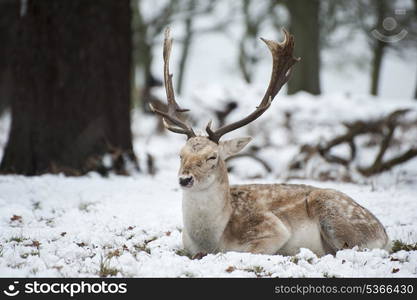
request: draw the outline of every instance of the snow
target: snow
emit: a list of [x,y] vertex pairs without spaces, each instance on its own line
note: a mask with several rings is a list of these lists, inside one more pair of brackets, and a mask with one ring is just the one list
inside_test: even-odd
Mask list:
[[[380,249],[369,251],[347,250],[339,251],[335,256],[329,255],[318,258],[309,249],[300,249],[300,253],[293,257],[261,255],[233,252],[206,256],[199,260],[193,260],[181,254],[181,194],[176,185],[176,175],[172,172],[162,172],[153,178],[143,175],[128,177],[113,176],[102,178],[94,175],[77,178],[67,178],[63,176],[44,175],[39,177],[5,176],[0,177],[0,212],[1,235],[0,276],[57,276],[62,277],[99,276],[102,260],[118,249],[118,254],[107,261],[108,266],[118,270],[117,276],[162,277],[253,277],[258,276],[301,277],[383,277],[388,276],[415,277],[417,270],[417,251],[402,251],[392,254]],[[373,190],[368,186],[350,184],[301,181],[308,184],[339,189],[350,195],[374,213],[386,227],[390,238],[412,243],[417,242],[417,207],[414,188],[405,186]],[[22,216],[20,220],[11,221],[13,215]],[[39,247],[34,246],[34,241],[39,242]],[[397,273],[391,272],[399,268]]]
[[[130,177],[111,175],[106,179],[93,172],[81,177],[66,177],[62,175],[48,175],[29,177],[14,175],[0,175],[0,276],[33,277],[93,277],[107,274],[108,270],[114,271],[114,276],[143,277],[417,277],[417,251],[401,251],[393,253],[378,249],[361,251],[353,249],[339,251],[335,256],[329,255],[318,257],[307,249],[301,249],[296,256],[260,255],[232,252],[206,256],[201,259],[191,259],[184,254],[181,238],[182,221],[181,206],[181,191],[178,187],[176,174],[179,165],[178,152],[184,142],[184,136],[169,133],[155,134],[156,118],[134,112],[132,128],[134,139],[134,148],[142,163],[143,173],[135,173]],[[258,153],[274,170],[269,174],[253,160],[242,158],[230,162],[234,167],[230,176],[232,184],[255,182],[262,183],[283,182],[308,184],[342,191],[375,214],[384,225],[391,239],[414,245],[417,241],[417,163],[415,159],[379,176],[350,182],[327,181],[323,182],[310,179],[288,179],[285,174],[289,162],[301,144],[331,137],[343,131],[340,122],[377,117],[399,108],[417,108],[415,100],[375,98],[363,95],[328,94],[320,97],[315,97],[302,93],[291,97],[280,95],[269,111],[259,120],[229,136],[253,135],[254,139],[251,144],[261,146],[269,139],[269,144]],[[205,110],[191,97],[179,100],[191,109],[197,127],[201,129],[210,118],[209,111],[224,100],[223,94],[237,98],[242,105],[230,116],[229,121],[250,112],[256,104],[263,91],[261,86],[242,86],[238,91],[214,86],[199,91],[199,96],[207,102]],[[293,143],[282,126],[287,111],[293,112]],[[0,144],[5,145],[10,118],[7,114],[0,120]],[[147,153],[154,156],[157,172],[154,176],[147,175],[145,161]],[[415,131],[401,133],[408,145],[415,145]]]

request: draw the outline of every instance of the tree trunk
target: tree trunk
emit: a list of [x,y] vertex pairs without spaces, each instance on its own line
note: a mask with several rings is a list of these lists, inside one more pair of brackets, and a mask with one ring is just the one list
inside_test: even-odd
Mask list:
[[[416,82],[414,94],[414,99],[416,99],[417,101],[417,72],[416,75]],[[417,18],[417,0],[414,0],[414,13]]]
[[238,63],[239,69],[246,83],[250,84],[253,80],[253,74],[254,68],[258,60],[256,56],[247,49],[248,44],[252,43],[254,48],[258,45],[258,34],[260,27],[262,19],[251,18],[251,0],[243,0],[242,7],[242,12],[244,19],[244,24],[245,30],[241,39],[239,43],[239,50]]
[[14,38],[16,34],[18,20],[19,18],[19,2],[12,0],[0,0],[0,39],[1,43],[0,50],[0,116],[10,105],[12,94],[12,86],[11,69],[10,58],[12,54]]
[[[19,20],[17,41],[12,60],[12,76],[15,83],[13,95],[11,131],[0,168],[1,172],[33,175],[49,172],[63,172],[69,175],[79,175],[91,171],[105,172],[111,168],[120,173],[125,173],[125,157],[135,162],[130,126],[131,40],[130,18],[131,14],[129,0],[109,0],[89,1],[79,0],[63,1],[49,0],[28,0],[25,13]],[[110,152],[113,164],[104,163],[103,156]]]
[[[375,96],[378,95],[379,85],[380,76],[382,63],[385,52],[386,42],[375,38],[373,49],[373,57],[371,69],[371,88],[370,93]],[[388,0],[379,0],[375,2],[375,6],[377,19],[376,21],[375,28],[384,36],[389,36],[391,33],[387,32],[383,26],[383,22],[386,16],[391,10]]]
[[373,54],[372,66],[371,83],[371,89],[370,93],[375,96],[378,95],[379,85],[381,70],[382,62],[386,43],[378,40],[378,41],[374,42],[376,43],[374,47]]
[[[188,56],[192,41],[193,35],[193,15],[190,14],[184,21],[185,29],[185,34],[179,66],[179,69],[177,85],[177,93],[180,94],[182,93],[185,74],[185,69]],[[196,4],[194,0],[189,0],[187,9],[190,11],[194,11]]]
[[291,20],[290,27],[290,31],[296,38],[295,51],[295,56],[301,57],[300,63],[294,68],[291,80],[288,83],[288,94],[293,94],[299,91],[305,91],[310,93],[316,95],[321,93],[320,84],[320,69],[319,26],[319,0],[286,0],[286,4],[288,8]]
[[143,13],[141,10],[137,0],[132,0],[132,12],[133,56],[132,66],[134,73],[134,77],[139,79],[133,82],[134,92],[135,98],[133,99],[136,104],[137,101],[144,112],[150,112],[148,105],[149,105],[150,89],[152,88],[153,76],[151,70],[153,57],[152,50],[152,42],[148,40],[148,26],[143,17]]

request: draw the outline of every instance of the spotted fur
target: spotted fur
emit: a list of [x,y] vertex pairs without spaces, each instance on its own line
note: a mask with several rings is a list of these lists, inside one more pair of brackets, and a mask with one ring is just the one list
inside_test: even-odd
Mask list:
[[362,248],[386,248],[389,244],[389,239],[383,226],[372,213],[341,192],[329,189],[322,189],[307,185],[271,184],[229,185],[225,159],[241,150],[251,140],[247,138],[233,140],[217,144],[204,137],[199,136],[189,139],[181,151],[181,165],[178,176],[193,176],[195,181],[192,187],[183,188],[183,245],[192,255],[200,252],[209,253],[236,251],[269,254],[295,255],[301,247],[308,248],[319,255],[334,253],[340,249],[358,246]]

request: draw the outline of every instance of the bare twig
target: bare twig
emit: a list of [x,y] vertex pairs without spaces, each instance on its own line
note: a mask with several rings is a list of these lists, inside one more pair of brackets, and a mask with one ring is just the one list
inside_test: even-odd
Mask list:
[[230,157],[226,159],[226,162],[228,162],[231,160],[244,157],[252,158],[254,160],[260,163],[265,169],[268,173],[272,173],[272,169],[268,163],[254,154],[248,153],[242,153]]
[[360,168],[358,169],[363,175],[368,177],[382,172],[387,171],[394,167],[411,159],[417,156],[417,148],[413,148],[406,151],[402,154],[395,157],[384,162],[380,163],[376,165],[373,164],[373,165],[367,168]]
[[[358,171],[363,175],[368,177],[388,170],[417,156],[417,148],[412,148],[397,156],[385,161],[383,159],[393,141],[395,130],[401,125],[408,124],[399,122],[399,118],[403,116],[411,110],[408,109],[401,109],[395,111],[384,117],[379,119],[365,122],[360,120],[352,123],[346,123],[347,132],[330,140],[324,145],[310,146],[306,145],[301,149],[300,153],[307,153],[306,160],[310,159],[314,153],[318,153],[322,157],[328,162],[342,165],[346,167],[350,166],[356,157],[357,151],[355,142],[355,138],[360,135],[369,134],[375,134],[381,136],[381,140],[378,152],[373,162],[368,167],[357,167]],[[343,158],[330,153],[332,148],[343,143],[349,144],[351,154],[349,158]],[[297,161],[292,164],[298,166]]]

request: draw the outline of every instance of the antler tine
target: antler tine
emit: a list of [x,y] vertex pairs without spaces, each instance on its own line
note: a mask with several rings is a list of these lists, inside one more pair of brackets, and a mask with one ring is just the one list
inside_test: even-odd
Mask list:
[[168,111],[166,112],[161,111],[155,108],[150,103],[150,107],[153,112],[161,116],[162,116],[165,128],[173,132],[187,135],[188,139],[196,136],[192,128],[184,122],[178,118],[178,112],[185,112],[190,110],[180,108],[176,101],[172,81],[172,75],[169,71],[169,62],[172,46],[172,39],[170,36],[170,28],[168,27],[165,31],[163,54],[164,66],[164,81],[168,105]]
[[270,107],[271,103],[284,84],[289,80],[292,66],[301,59],[293,57],[294,42],[294,38],[287,30],[283,29],[284,37],[284,41],[280,43],[274,41],[261,38],[261,39],[268,47],[272,55],[273,61],[271,78],[267,89],[258,107],[253,112],[243,119],[222,127],[214,131],[211,128],[211,122],[207,125],[206,129],[209,139],[217,143],[223,135],[246,125],[255,120],[259,117]]

